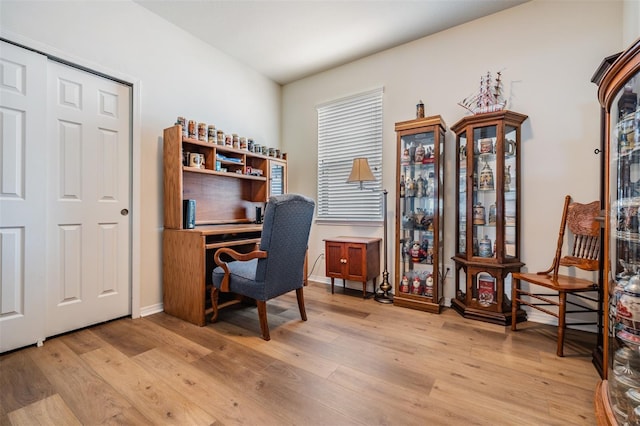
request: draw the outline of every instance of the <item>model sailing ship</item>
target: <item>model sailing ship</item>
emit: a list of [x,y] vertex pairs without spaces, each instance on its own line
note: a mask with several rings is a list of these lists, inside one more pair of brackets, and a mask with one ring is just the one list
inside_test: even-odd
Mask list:
[[501,72],[497,72],[497,76],[494,82],[491,72],[487,72],[486,76],[481,76],[479,91],[476,93],[471,95],[457,104],[461,106],[474,114],[478,114],[503,110],[506,105],[506,101],[503,97],[503,90],[501,78]]

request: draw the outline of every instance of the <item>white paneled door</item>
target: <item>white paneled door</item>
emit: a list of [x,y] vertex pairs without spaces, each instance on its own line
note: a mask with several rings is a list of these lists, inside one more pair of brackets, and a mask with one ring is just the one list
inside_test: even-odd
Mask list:
[[46,273],[46,188],[47,184],[46,165],[46,105],[43,101],[46,91],[47,58],[43,56],[0,41],[0,259],[0,352],[44,340],[46,336],[44,324]]
[[130,246],[131,164],[131,88],[124,84],[48,59],[44,56],[2,42],[0,49],[2,72],[0,107],[2,118],[1,165],[0,250],[0,352],[40,342],[50,336],[131,314]]
[[48,149],[49,155],[47,215],[47,293],[46,322],[48,334],[52,335],[126,315],[131,314],[130,265],[130,120],[131,112],[130,87],[50,60],[48,66]]

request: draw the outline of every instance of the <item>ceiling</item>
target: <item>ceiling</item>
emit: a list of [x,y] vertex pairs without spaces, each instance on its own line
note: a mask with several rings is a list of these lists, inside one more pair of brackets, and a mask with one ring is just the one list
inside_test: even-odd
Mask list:
[[140,5],[280,84],[286,84],[296,80],[461,24],[523,3],[529,0],[271,0],[133,0]]

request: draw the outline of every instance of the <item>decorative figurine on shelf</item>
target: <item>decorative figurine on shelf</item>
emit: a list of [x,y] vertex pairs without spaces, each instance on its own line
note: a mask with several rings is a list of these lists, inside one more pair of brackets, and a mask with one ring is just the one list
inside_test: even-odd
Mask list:
[[425,111],[424,104],[422,100],[420,100],[418,104],[416,106],[416,117],[417,119],[424,118],[425,116]]
[[479,152],[482,154],[494,153],[493,143],[493,139],[491,138],[483,138],[478,140],[479,146]]
[[434,283],[433,276],[430,272],[426,278],[425,282],[424,295],[430,297],[434,296],[433,295],[433,287]]
[[433,264],[433,260],[434,256],[433,251],[433,247],[432,247],[427,250],[426,259],[426,263],[429,264]]
[[425,251],[421,248],[420,244],[418,241],[414,241],[409,251],[409,255],[411,256],[413,262],[415,263],[419,263],[426,255]]
[[429,172],[426,182],[425,196],[430,198],[434,196],[435,187],[435,183],[434,172]]
[[406,181],[406,187],[405,189],[407,198],[408,197],[414,197],[416,194],[416,190],[415,181],[409,176],[407,176]]
[[[413,229],[415,226],[415,219],[412,213],[410,213],[404,215],[402,220],[403,222],[403,229]],[[407,249],[407,253],[409,253],[409,246]]]
[[421,164],[425,158],[425,150],[424,145],[421,144],[416,148],[415,153],[414,162],[417,164]]
[[473,206],[473,224],[476,225],[483,225],[486,223],[485,214],[485,209],[482,203],[477,203],[479,204]]
[[430,246],[428,237],[426,234],[422,236],[422,238],[421,249],[425,252],[427,252]]
[[479,251],[478,256],[481,257],[489,258],[493,256],[492,244],[490,239],[489,239],[487,235],[485,235],[483,239],[480,240],[479,245]]
[[401,284],[400,287],[400,292],[405,293],[409,293],[410,289],[409,288],[409,280],[407,276],[405,274],[402,278]]
[[483,191],[494,190],[494,179],[493,172],[487,161],[485,161],[484,165],[480,173],[479,186],[479,190]]
[[516,153],[516,149],[517,145],[515,141],[513,140],[509,140],[505,139],[505,152],[506,156],[514,156]]
[[503,110],[506,106],[506,101],[503,97],[503,88],[501,80],[501,72],[497,72],[497,76],[494,82],[491,72],[487,72],[486,77],[482,75],[478,92],[469,96],[457,104],[461,106],[474,114],[478,114]]
[[434,217],[432,212],[429,213],[431,214],[425,214],[422,218],[420,223],[422,227],[428,231],[434,232],[433,231],[433,225]]
[[420,175],[419,175],[416,181],[416,197],[423,197],[426,195],[425,182],[424,178]]
[[466,145],[461,145],[459,148],[459,160],[462,161],[466,161],[467,153],[467,149]]
[[418,275],[416,275],[413,279],[412,284],[411,293],[414,294],[418,295],[422,293],[422,287],[420,279]]
[[425,150],[425,154],[424,158],[422,162],[423,164],[432,163],[434,162],[434,150],[433,146],[429,145]]
[[405,180],[404,175],[401,176],[400,185],[400,198],[404,198],[406,194]]
[[506,192],[510,191],[511,178],[511,174],[510,169],[511,169],[511,165],[507,165],[505,169],[504,184],[504,191]]
[[411,158],[409,149],[404,149],[402,154],[401,157],[401,165],[405,166],[410,165],[411,161]]
[[409,158],[411,159],[415,158],[416,146],[414,142],[412,142],[414,141],[410,142],[408,147],[409,151]]

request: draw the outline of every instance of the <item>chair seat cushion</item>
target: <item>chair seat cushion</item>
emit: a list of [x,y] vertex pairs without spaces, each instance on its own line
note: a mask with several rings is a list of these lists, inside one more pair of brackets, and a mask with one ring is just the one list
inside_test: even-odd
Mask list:
[[[248,261],[232,261],[227,264],[230,272],[229,281],[229,288],[230,292],[241,294],[257,300],[266,300],[265,297],[264,283],[255,281],[258,259],[252,259]],[[213,286],[219,289],[224,275],[224,271],[221,267],[217,267],[213,270],[212,277],[212,282]]]
[[524,273],[513,273],[513,278],[532,283],[552,289],[560,291],[588,291],[595,290],[597,286],[595,283],[589,280],[565,275],[558,275],[556,280],[554,280],[552,275],[548,274]]

